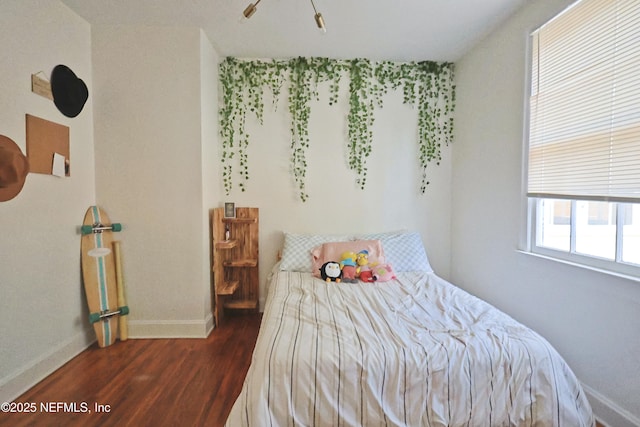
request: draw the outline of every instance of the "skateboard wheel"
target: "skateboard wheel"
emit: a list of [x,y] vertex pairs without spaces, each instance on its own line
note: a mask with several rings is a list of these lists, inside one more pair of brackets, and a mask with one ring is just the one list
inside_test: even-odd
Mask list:
[[91,225],[84,225],[82,226],[81,227],[81,234],[84,235],[91,234],[93,229]]
[[114,223],[113,225],[112,223],[112,231],[116,232],[120,232],[122,229],[122,224],[118,223]]
[[129,314],[129,310],[128,306],[121,306],[123,307],[119,307],[120,315],[124,316]]
[[98,322],[101,318],[101,317],[100,313],[91,313],[89,316],[89,322],[92,324]]

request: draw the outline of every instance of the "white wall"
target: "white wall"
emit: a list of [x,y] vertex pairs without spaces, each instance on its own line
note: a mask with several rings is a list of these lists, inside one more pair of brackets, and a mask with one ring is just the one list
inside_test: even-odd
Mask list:
[[524,116],[528,33],[568,5],[570,1],[540,0],[526,5],[501,28],[477,46],[460,60],[456,68],[457,92],[452,215],[451,280],[492,303],[542,334],[560,351],[585,386],[597,415],[611,426],[640,425],[640,334],[640,283],[531,256],[517,251],[522,245],[526,221],[522,184]]
[[[121,235],[130,317],[130,337],[191,336],[205,337],[212,328],[208,209],[218,202],[217,120],[218,96],[217,73],[218,55],[198,28],[102,27],[93,28],[58,1],[10,1],[0,3],[0,43],[1,63],[0,134],[12,137],[25,152],[25,112],[71,127],[71,177],[63,179],[31,174],[22,193],[12,201],[0,203],[0,320],[3,327],[0,336],[0,397],[4,402],[12,399],[96,340],[88,321],[80,271],[78,227],[88,206],[97,203],[106,208],[112,219],[125,224]],[[30,92],[30,75],[44,69],[47,75],[58,62],[68,65],[86,82],[91,97],[79,117],[70,120],[59,113],[52,102]],[[95,108],[95,157],[94,152],[94,104]]]
[[378,110],[373,154],[370,159],[368,187],[364,192],[356,188],[354,175],[348,170],[344,148],[346,144],[347,83],[343,84],[341,101],[338,106],[328,107],[328,85],[320,88],[322,99],[312,107],[308,179],[309,202],[303,203],[298,199],[289,170],[289,111],[282,101],[276,111],[267,105],[263,127],[253,118],[247,122],[253,139],[249,151],[251,177],[245,193],[235,189],[228,197],[224,193],[220,172],[218,122],[217,56],[202,34],[191,28],[99,26],[93,28],[94,71],[96,90],[96,169],[98,202],[108,207],[113,217],[124,223],[123,244],[132,336],[184,335],[188,323],[196,328],[204,306],[205,315],[210,316],[208,230],[204,223],[208,209],[232,200],[239,206],[260,207],[260,301],[264,304],[266,278],[282,245],[282,231],[330,233],[414,229],[423,233],[434,269],[447,277],[449,264],[450,149],[445,148],[443,163],[428,170],[433,183],[424,196],[418,195],[419,179],[416,138],[417,112],[402,103],[401,92],[389,94],[384,110]]
[[[202,113],[211,114],[216,95],[210,83],[205,83],[207,93],[201,95],[202,71],[209,73],[217,67],[215,53],[196,27],[94,26],[92,30],[95,91],[95,116],[96,174],[98,203],[108,209],[112,219],[123,223],[123,268],[126,280],[128,303],[130,308],[129,325],[130,337],[205,337],[212,326],[207,212],[203,204],[210,183],[203,183],[203,177],[211,175],[208,164],[214,164],[214,159],[203,163],[203,153],[210,153],[217,140],[214,136],[215,127],[203,123]],[[215,79],[215,73],[205,78]]]
[[201,250],[206,261],[202,266],[202,284],[205,297],[203,301],[204,307],[204,315],[208,318],[212,312],[211,257],[210,226],[209,211],[211,207],[217,206],[218,193],[217,193],[220,169],[220,163],[217,158],[218,142],[218,64],[220,60],[218,55],[202,31],[200,35],[201,60],[200,67],[201,101],[201,142],[202,194],[202,232]]
[[[402,93],[391,92],[386,96],[384,108],[376,111],[374,130],[373,152],[368,161],[369,173],[365,190],[360,190],[355,183],[355,176],[348,168],[345,149],[347,128],[346,115],[348,111],[348,77],[342,83],[340,100],[336,106],[328,106],[328,86],[320,86],[320,101],[313,101],[311,108],[310,129],[310,144],[306,185],[309,199],[304,203],[299,200],[290,170],[290,141],[288,108],[286,102],[286,87],[275,111],[271,106],[271,95],[265,97],[266,109],[262,127],[252,116],[247,123],[252,140],[249,149],[250,177],[246,193],[235,188],[230,196],[225,196],[221,180],[218,176],[221,201],[233,201],[239,206],[255,206],[260,208],[260,237],[261,303],[265,296],[264,288],[266,275],[276,261],[277,251],[282,247],[283,231],[306,233],[350,233],[407,229],[420,231],[433,267],[442,277],[449,277],[451,147],[444,147],[442,164],[429,167],[428,172],[431,182],[425,195],[419,195],[420,175],[416,134],[417,124],[417,111],[402,103]],[[235,184],[241,179],[234,175]]]
[[[87,310],[81,281],[79,228],[87,208],[95,202],[95,177],[94,166],[92,88],[90,26],[58,1],[18,0],[3,0],[0,4],[0,134],[13,139],[26,154],[25,117],[26,113],[70,127],[70,147],[71,177],[57,178],[50,175],[29,174],[22,192],[12,200],[0,203],[0,327],[0,401],[9,401],[83,349],[95,338],[87,320]],[[67,118],[58,111],[53,102],[31,92],[31,74],[43,71],[47,80],[56,64],[67,64],[89,87],[89,98],[82,112],[76,118]]]

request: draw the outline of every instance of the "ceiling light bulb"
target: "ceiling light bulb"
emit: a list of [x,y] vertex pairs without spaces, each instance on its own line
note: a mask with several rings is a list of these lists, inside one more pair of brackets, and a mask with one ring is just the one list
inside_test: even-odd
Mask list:
[[256,5],[252,3],[251,3],[244,9],[243,14],[244,18],[249,18],[255,13],[256,9]]
[[321,13],[316,13],[314,17],[317,25],[319,29],[322,33],[326,33],[327,30],[326,29],[323,17],[322,17]]

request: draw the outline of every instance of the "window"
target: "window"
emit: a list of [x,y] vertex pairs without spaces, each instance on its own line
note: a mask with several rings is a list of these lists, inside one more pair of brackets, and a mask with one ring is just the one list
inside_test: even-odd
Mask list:
[[586,264],[640,276],[640,71],[640,2],[636,0],[580,0],[531,34],[531,81],[529,105],[528,172],[528,189],[532,251]]
[[[536,234],[533,243],[534,252],[558,256],[548,251],[559,251],[564,253],[560,258],[581,262],[591,265],[640,276],[640,204],[576,200],[566,200],[542,198],[535,198],[533,207],[535,222],[533,228]],[[558,216],[558,212],[562,212],[563,216]]]

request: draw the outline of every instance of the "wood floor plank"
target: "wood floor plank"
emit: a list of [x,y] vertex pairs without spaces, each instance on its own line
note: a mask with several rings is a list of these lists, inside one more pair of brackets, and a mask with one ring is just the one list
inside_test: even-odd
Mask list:
[[14,406],[35,404],[34,413],[0,413],[0,426],[120,426],[125,425],[152,426],[222,426],[240,390],[249,366],[261,319],[260,314],[227,315],[223,325],[215,329],[207,339],[151,339],[129,340],[101,349],[95,344],[36,385],[14,401]]

